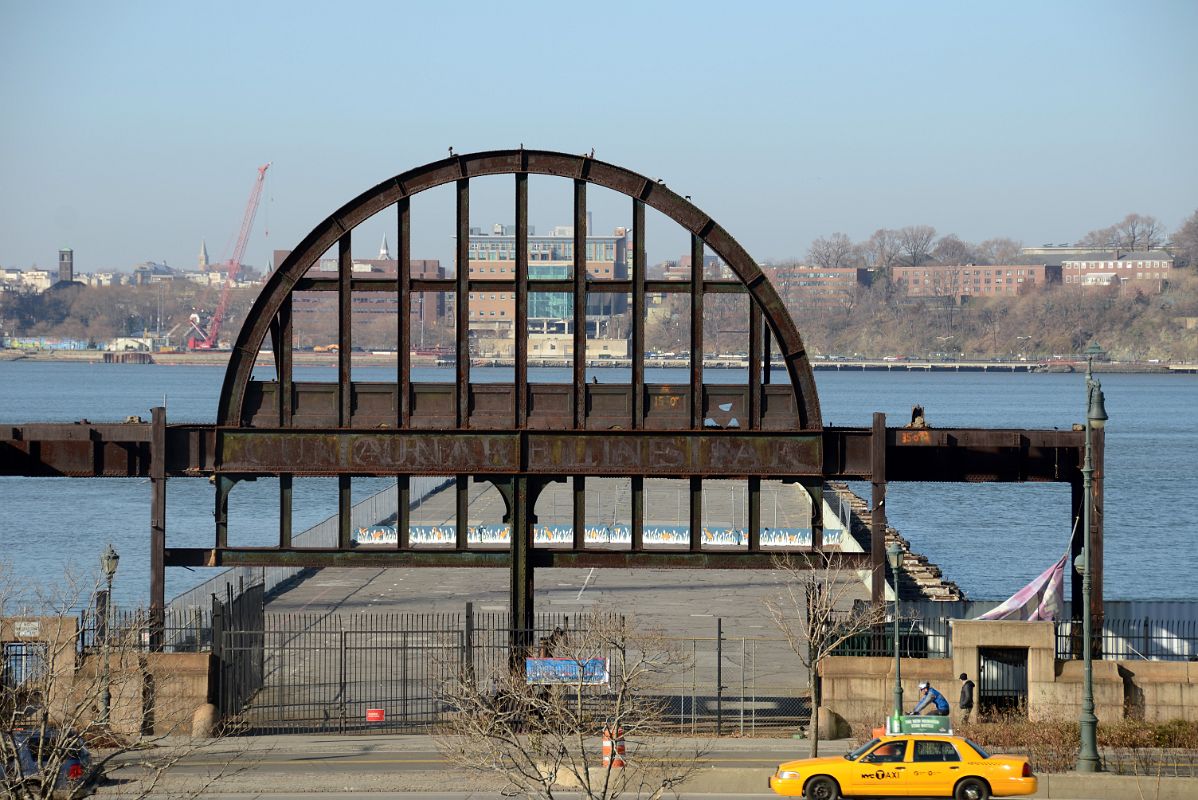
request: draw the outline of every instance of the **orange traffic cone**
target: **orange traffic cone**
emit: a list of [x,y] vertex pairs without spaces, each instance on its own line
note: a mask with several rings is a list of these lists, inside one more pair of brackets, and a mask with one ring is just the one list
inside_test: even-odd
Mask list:
[[613,738],[611,727],[604,726],[602,744],[603,752],[603,763],[604,767],[621,768],[625,767],[625,743],[623,729],[618,727]]

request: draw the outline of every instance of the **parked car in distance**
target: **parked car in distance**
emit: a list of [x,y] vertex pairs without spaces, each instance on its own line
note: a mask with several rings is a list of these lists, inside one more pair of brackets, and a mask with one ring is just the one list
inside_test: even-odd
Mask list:
[[89,793],[95,776],[91,758],[79,735],[69,732],[65,734],[55,728],[37,729],[16,729],[0,733],[5,739],[1,752],[11,755],[4,765],[0,786],[4,797],[21,796],[21,787],[29,795],[37,796],[48,782],[53,782],[53,798],[77,798]]
[[877,737],[843,756],[802,759],[781,764],[769,781],[770,788],[779,795],[817,800],[836,800],[840,798],[891,796],[950,797],[956,800],[987,800],[991,797],[1030,795],[1036,792],[1038,781],[1026,756],[991,756],[979,745],[971,740],[952,735],[906,734]]

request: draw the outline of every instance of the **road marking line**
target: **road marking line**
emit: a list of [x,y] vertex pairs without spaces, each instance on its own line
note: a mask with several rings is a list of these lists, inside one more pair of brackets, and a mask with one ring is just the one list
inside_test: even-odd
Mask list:
[[595,568],[593,566],[590,570],[576,596],[576,600],[580,599],[584,591],[585,591],[595,572]]

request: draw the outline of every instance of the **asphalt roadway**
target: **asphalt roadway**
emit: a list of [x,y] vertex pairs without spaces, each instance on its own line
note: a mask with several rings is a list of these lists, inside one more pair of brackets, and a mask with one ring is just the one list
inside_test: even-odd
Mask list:
[[[336,797],[369,792],[378,797],[401,797],[405,800],[428,798],[501,798],[502,779],[454,767],[438,751],[428,736],[317,736],[293,735],[219,739],[190,753],[187,741],[171,757],[178,757],[150,797],[190,795],[202,787],[202,796],[218,798],[284,797],[314,794]],[[705,751],[699,760],[702,770],[737,771],[739,784],[745,778],[743,770],[751,770],[750,781],[765,790],[769,776],[781,761],[809,755],[809,741],[790,739],[689,739],[681,740],[689,750]],[[119,797],[138,793],[133,778],[140,770],[133,768],[116,771],[113,781],[97,790],[100,797]],[[856,743],[844,740],[820,743],[823,754],[841,754]],[[715,793],[685,792],[682,797],[724,796],[730,793],[726,787]],[[744,797],[775,797],[770,791],[757,794],[738,794]]]
[[[455,767],[441,756],[428,736],[270,736],[215,740],[197,750],[184,741],[182,749],[193,750],[178,758],[151,792],[141,794],[134,767],[120,771],[96,792],[99,797],[143,796],[157,798],[197,796],[222,800],[320,795],[326,800],[338,800],[368,793],[381,800],[450,800],[503,797],[501,779]],[[685,744],[705,751],[699,760],[700,773],[692,788],[682,787],[680,798],[736,797],[751,800],[776,797],[767,788],[768,778],[780,762],[810,755],[808,739],[686,739]],[[1119,776],[1041,775],[1039,798],[1068,798],[1072,800],[1113,800],[1138,797],[1177,800],[1198,796],[1198,778],[1137,779]],[[858,743],[852,740],[820,742],[821,755],[839,755]],[[145,752],[129,754],[129,760],[145,758]]]

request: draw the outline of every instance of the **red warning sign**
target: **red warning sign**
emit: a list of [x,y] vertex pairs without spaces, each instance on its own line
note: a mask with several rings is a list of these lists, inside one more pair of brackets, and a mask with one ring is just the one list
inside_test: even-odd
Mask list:
[[383,722],[385,719],[385,713],[384,709],[373,708],[375,709],[366,709],[366,722]]

